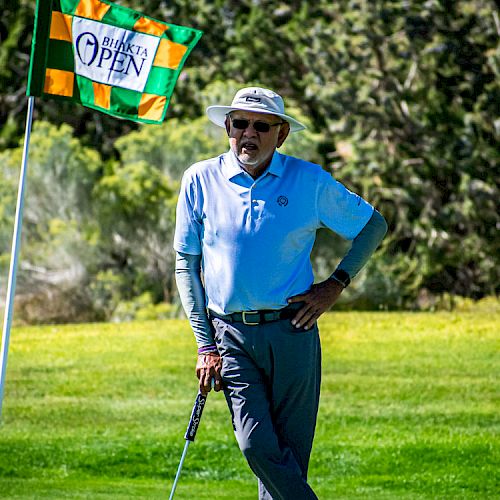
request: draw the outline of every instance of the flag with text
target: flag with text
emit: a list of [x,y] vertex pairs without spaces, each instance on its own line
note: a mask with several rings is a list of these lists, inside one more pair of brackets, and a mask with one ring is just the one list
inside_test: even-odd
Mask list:
[[30,96],[45,96],[70,100],[117,117],[148,123],[162,122],[180,72],[188,56],[202,35],[201,31],[155,20],[138,12],[104,0],[38,0],[27,93]]

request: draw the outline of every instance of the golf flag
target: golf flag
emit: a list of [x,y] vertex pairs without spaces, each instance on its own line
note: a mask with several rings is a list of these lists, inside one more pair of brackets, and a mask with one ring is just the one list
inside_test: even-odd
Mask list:
[[173,91],[181,70],[188,56],[202,35],[201,31],[155,20],[131,9],[103,0],[37,0],[37,5],[27,92],[28,96],[44,96],[73,101],[116,117],[147,123],[159,123],[163,121]]

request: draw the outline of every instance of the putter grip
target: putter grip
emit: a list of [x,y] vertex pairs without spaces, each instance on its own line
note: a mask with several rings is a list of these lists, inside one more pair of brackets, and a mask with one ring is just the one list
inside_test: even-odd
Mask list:
[[192,412],[191,416],[184,438],[189,441],[194,441],[196,434],[198,428],[200,423],[202,414],[206,401],[206,397],[200,393],[198,393]]

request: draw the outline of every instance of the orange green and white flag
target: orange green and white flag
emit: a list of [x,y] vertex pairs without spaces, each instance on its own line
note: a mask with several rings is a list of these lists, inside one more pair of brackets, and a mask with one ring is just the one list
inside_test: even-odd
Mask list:
[[70,100],[114,116],[144,123],[159,123],[163,121],[173,90],[186,59],[202,35],[202,31],[159,21],[132,10],[105,0],[37,0],[37,6],[27,91],[28,96],[44,96]]

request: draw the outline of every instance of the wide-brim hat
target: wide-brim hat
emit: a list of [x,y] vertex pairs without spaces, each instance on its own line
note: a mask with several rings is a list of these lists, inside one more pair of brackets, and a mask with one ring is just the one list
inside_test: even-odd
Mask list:
[[225,123],[226,117],[230,112],[238,110],[279,116],[290,124],[290,132],[296,132],[305,129],[306,126],[285,113],[284,103],[282,97],[278,94],[270,90],[258,87],[249,87],[241,89],[237,92],[230,106],[213,105],[207,108],[206,112],[210,120],[215,124],[221,127],[225,127]]

